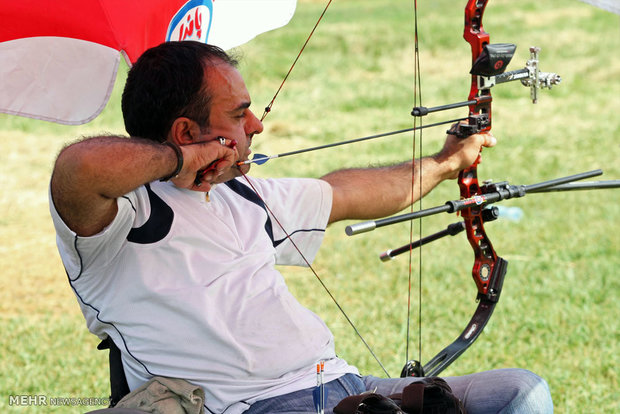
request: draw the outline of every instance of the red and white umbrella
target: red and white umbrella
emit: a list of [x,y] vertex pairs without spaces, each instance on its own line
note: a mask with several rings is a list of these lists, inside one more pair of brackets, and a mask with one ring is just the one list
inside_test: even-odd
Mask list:
[[296,0],[35,0],[4,1],[0,9],[0,112],[67,124],[82,124],[94,119],[104,108],[111,93],[122,54],[130,66],[143,51],[164,41],[185,40],[196,40],[229,49],[243,44],[259,34],[286,25],[295,11]]

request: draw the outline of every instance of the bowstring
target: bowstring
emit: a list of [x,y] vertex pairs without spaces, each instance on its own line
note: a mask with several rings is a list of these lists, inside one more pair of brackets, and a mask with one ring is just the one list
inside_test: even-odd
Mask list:
[[311,271],[327,293],[358,337],[384,372],[389,379],[390,377],[389,373],[360,332],[329,289],[297,245],[294,241],[291,236],[274,213],[248,177],[245,173],[241,172],[241,174],[250,187],[262,202],[269,214],[274,220],[285,235],[286,239],[291,242],[292,245],[299,254],[304,262]]
[[326,5],[321,14],[297,55],[274,95],[269,104],[265,107],[263,115],[261,117],[261,122],[265,119],[268,113],[270,113],[275,100],[279,94],[292,71],[300,58],[306,47],[313,35],[318,26],[322,20],[327,10],[331,4],[332,0],[329,0]]
[[[293,240],[278,219],[273,213],[271,209],[258,192],[246,175],[242,171],[242,175],[259,198],[261,199],[269,213],[274,219],[278,225],[292,244],[303,260],[332,300],[364,345],[381,368],[388,378],[390,378],[389,373],[365,339],[326,285]],[[307,45],[325,14],[331,4],[332,0],[329,0],[299,52],[270,102],[265,109],[260,121],[263,122],[268,113],[270,113],[275,100],[276,99]]]
[[[271,215],[324,289],[367,349],[389,379],[390,376],[388,372],[365,339],[334,296],[285,229],[244,173],[242,174],[252,189],[263,202]],[[421,85],[421,78],[418,36],[418,17],[417,0],[414,1],[414,106],[422,106]],[[332,0],[329,0],[282,81],[270,102],[265,108],[261,119],[261,123],[271,111],[274,103],[305,49],[331,4]],[[423,123],[418,117],[414,117],[414,126],[412,146],[411,212],[414,208],[415,167],[416,151],[421,155],[423,142],[421,129],[417,129],[418,123],[421,128]],[[421,246],[418,250],[418,354],[418,360],[422,362],[422,250]],[[409,361],[409,351],[411,315],[413,252],[410,247],[409,258],[409,264],[407,310],[406,361]],[[422,189],[422,173],[421,164],[418,173],[418,181],[420,192]],[[422,220],[418,220],[418,239],[422,239]],[[410,244],[413,243],[413,221],[410,221]],[[420,196],[418,209],[422,210],[422,201]]]
[[[417,0],[414,0],[414,8],[413,12],[414,22],[414,68],[413,85],[414,107],[422,106],[421,75],[419,48],[418,13]],[[407,313],[406,345],[405,356],[405,362],[410,361],[409,356],[410,352],[409,348],[410,338],[412,287],[413,261],[413,245],[414,223],[412,219],[410,222],[410,240],[409,259],[408,282]],[[414,193],[416,174],[415,170],[416,148],[418,148],[418,154],[422,157],[423,150],[422,129],[417,130],[418,124],[422,127],[422,121],[420,117],[414,117],[414,128],[412,146],[411,202],[410,211],[413,212],[415,196]],[[422,362],[422,246],[418,246],[418,251],[418,350],[418,361]],[[422,164],[420,161],[417,176],[420,194],[422,190]],[[418,240],[422,238],[422,220],[418,220]],[[422,210],[422,196],[418,200],[420,210]]]

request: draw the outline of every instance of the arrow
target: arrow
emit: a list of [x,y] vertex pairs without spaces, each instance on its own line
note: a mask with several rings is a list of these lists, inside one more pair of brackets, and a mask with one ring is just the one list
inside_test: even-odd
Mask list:
[[252,163],[256,163],[257,165],[261,165],[272,159],[284,157],[317,150],[339,146],[368,140],[390,136],[399,134],[433,127],[442,125],[451,124],[466,120],[468,118],[460,118],[456,119],[421,126],[368,136],[342,141],[334,143],[287,152],[269,156],[262,154],[255,154],[252,160],[241,161],[236,164],[240,166]]

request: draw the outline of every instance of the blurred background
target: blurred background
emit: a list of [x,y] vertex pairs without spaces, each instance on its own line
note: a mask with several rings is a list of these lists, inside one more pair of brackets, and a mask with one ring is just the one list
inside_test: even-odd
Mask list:
[[[486,230],[498,254],[510,262],[503,292],[495,314],[477,342],[442,375],[460,375],[482,370],[512,366],[525,367],[548,379],[558,413],[618,412],[620,397],[618,390],[620,289],[617,273],[620,266],[620,189],[531,195],[501,204],[520,209],[521,215],[488,223]],[[48,184],[55,157],[63,146],[82,137],[102,133],[124,134],[119,102],[127,67],[120,69],[115,90],[103,114],[87,125],[70,127],[0,114],[0,269],[0,411],[5,412],[83,412],[103,407],[20,407],[8,404],[10,395],[44,395],[50,397],[108,397],[107,353],[96,351],[97,338],[89,334],[57,254],[48,205]],[[541,92],[538,104],[532,105],[528,89],[515,82],[493,88],[493,132],[499,142],[496,148],[484,151],[478,178],[524,185],[601,167],[605,174],[601,179],[620,179],[620,16],[576,0],[489,1],[483,23],[493,42],[511,42],[519,46],[508,70],[522,68],[529,56],[529,46],[540,46],[540,69],[562,75],[561,85]],[[411,1],[342,0],[333,2],[265,121],[265,131],[254,139],[253,152],[272,154],[410,127],[413,102],[413,10]],[[404,223],[350,238],[344,234],[345,222],[330,227],[314,267],[392,376],[398,376],[406,358],[419,358],[419,340],[424,363],[458,336],[476,307],[474,284],[471,277],[472,253],[464,234],[438,241],[413,254],[411,264],[407,253],[385,264],[378,259],[381,252],[408,243],[411,231],[414,238],[441,230],[459,218],[444,213],[410,224]],[[469,91],[471,56],[469,46],[462,38],[463,2],[445,0],[419,3],[418,20],[423,105],[430,106],[465,100]],[[324,1],[301,0],[289,26],[262,35],[236,50],[257,116],[268,104],[323,9]],[[276,160],[251,168],[254,176],[320,176],[336,168],[386,164],[412,157],[412,134],[403,135]],[[308,269],[282,268],[291,288],[300,300],[327,321],[336,338],[337,352],[365,373],[385,376]],[[416,137],[415,156],[432,154],[441,148],[447,127],[438,127]],[[422,209],[459,197],[456,182],[445,182],[423,200]],[[411,337],[406,345],[409,267],[412,287]],[[465,109],[429,116],[425,123],[466,116]],[[418,290],[422,301],[421,330],[418,326]]]

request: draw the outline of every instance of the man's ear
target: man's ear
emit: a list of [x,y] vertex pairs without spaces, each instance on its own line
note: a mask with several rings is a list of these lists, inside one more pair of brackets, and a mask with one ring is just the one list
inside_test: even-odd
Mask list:
[[184,145],[199,142],[201,135],[199,125],[194,121],[186,117],[180,117],[175,119],[170,129],[168,139],[171,139],[179,145]]

